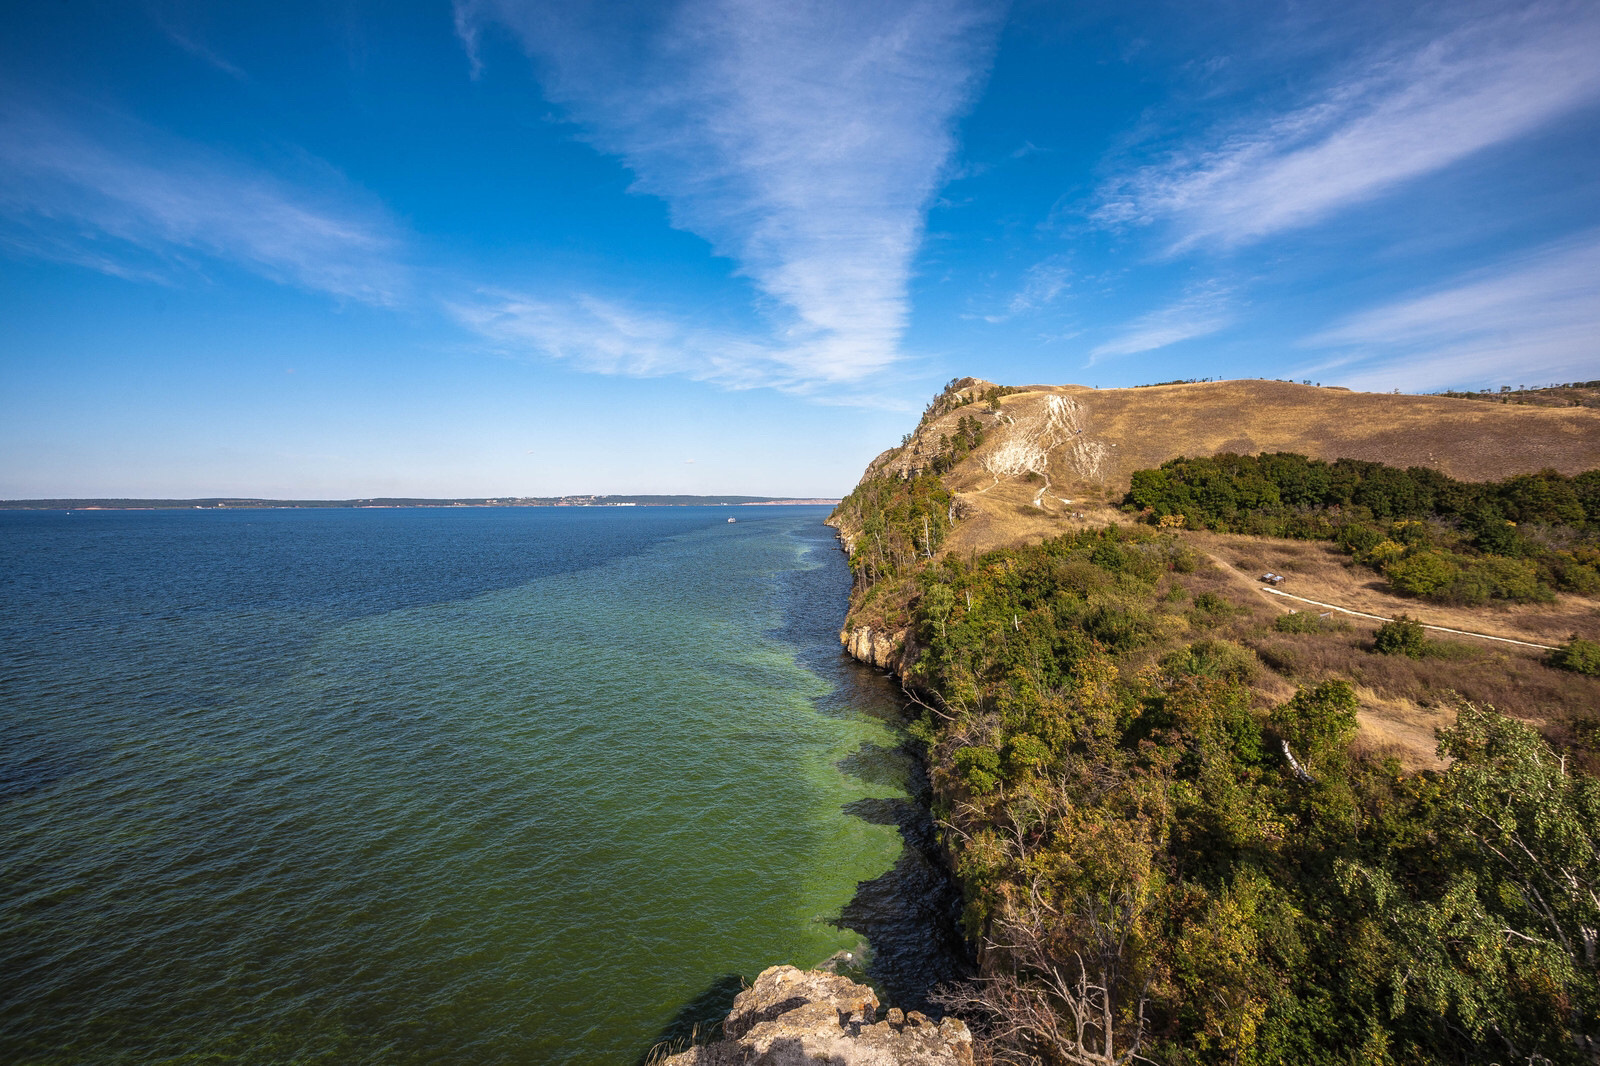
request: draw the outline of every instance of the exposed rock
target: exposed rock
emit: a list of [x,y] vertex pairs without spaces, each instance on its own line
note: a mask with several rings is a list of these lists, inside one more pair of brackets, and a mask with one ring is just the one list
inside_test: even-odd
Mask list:
[[898,664],[906,643],[907,631],[904,627],[894,631],[876,630],[869,626],[859,626],[841,631],[840,638],[850,655],[859,661],[887,670],[893,670]]
[[779,965],[761,972],[752,987],[739,994],[724,1025],[725,1038],[717,1043],[695,1047],[664,1060],[663,1066],[813,1066],[819,1062],[836,1066],[973,1066],[972,1036],[964,1023],[950,1017],[936,1023],[915,1010],[906,1014],[891,1009],[884,1020],[877,1020],[879,1001],[870,988],[834,974]]

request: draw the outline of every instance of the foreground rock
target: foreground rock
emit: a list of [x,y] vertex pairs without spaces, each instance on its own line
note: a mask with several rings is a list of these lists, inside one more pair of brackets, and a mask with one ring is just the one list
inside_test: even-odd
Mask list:
[[796,1066],[825,1062],[834,1066],[973,1066],[972,1037],[964,1023],[950,1017],[936,1023],[917,1012],[888,1011],[878,1020],[879,1000],[870,988],[834,974],[779,965],[761,972],[752,987],[739,994],[724,1024],[725,1038],[717,1043],[693,1048],[664,1060],[663,1066]]

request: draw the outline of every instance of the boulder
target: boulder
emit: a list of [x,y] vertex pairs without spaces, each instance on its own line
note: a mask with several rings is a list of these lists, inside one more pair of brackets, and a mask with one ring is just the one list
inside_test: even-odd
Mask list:
[[935,1023],[917,1011],[905,1013],[893,1008],[879,1021],[879,1001],[872,989],[835,974],[777,965],[762,972],[751,987],[738,995],[724,1025],[724,1040],[695,1047],[664,1060],[663,1066],[855,1066],[973,1066],[972,1036],[965,1024],[951,1017]]

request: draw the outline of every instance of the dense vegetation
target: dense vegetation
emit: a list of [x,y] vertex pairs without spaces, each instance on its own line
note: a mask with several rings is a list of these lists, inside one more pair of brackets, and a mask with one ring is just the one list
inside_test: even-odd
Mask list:
[[1339,1062],[1591,1062],[1599,1061],[1600,783],[1568,767],[1532,729],[1484,707],[1464,705],[1440,746],[1454,761],[1447,771],[1407,774],[1393,760],[1354,749],[1356,698],[1347,682],[1323,679],[1268,707],[1250,687],[1260,666],[1247,648],[1213,635],[1228,602],[1188,587],[1210,565],[1171,534],[1111,528],[1068,535],[1031,548],[922,563],[916,577],[917,676],[925,709],[914,731],[928,744],[937,800],[969,898],[970,933],[984,944],[984,976],[948,998],[982,1027],[999,1061],[1069,1063]]
[[[1549,472],[1478,486],[1423,470],[1282,454],[1175,461],[1136,475],[1126,502],[1152,525],[1075,532],[1036,546],[967,557],[938,553],[954,517],[937,461],[907,476],[868,479],[840,506],[855,539],[856,609],[911,624],[919,718],[911,731],[927,746],[935,803],[967,895],[968,932],[982,948],[982,977],[946,992],[945,1002],[979,1027],[984,1055],[1016,1063],[1600,1063],[1600,783],[1591,774],[1600,726],[1592,716],[1546,732],[1572,747],[1559,753],[1531,726],[1455,696],[1455,724],[1439,738],[1448,769],[1414,771],[1357,739],[1355,680],[1410,673],[1453,688],[1514,667],[1460,659],[1480,653],[1431,640],[1405,616],[1367,636],[1309,612],[1258,619],[1230,600],[1210,561],[1184,544],[1183,527],[1333,541],[1406,593],[1464,603],[1550,598],[1556,590],[1600,590],[1600,471],[1569,478]],[[1592,710],[1600,686],[1600,643],[1574,637],[1538,666]],[[932,456],[981,444],[982,423],[964,418]],[[1292,681],[1289,697],[1266,698],[1268,670]]]
[[1425,467],[1402,469],[1344,458],[1331,463],[1289,453],[1248,456],[1225,454],[1203,459],[1179,459],[1133,474],[1125,503],[1156,522],[1237,533],[1335,540],[1358,560],[1383,573],[1395,591],[1441,602],[1477,605],[1495,600],[1523,602],[1550,600],[1556,591],[1600,593],[1600,470],[1570,478],[1550,470],[1491,483],[1460,482]]
[[885,475],[864,480],[836,507],[834,515],[851,529],[856,537],[849,563],[858,586],[868,587],[909,568],[918,558],[932,558],[951,527],[951,496],[938,477],[930,473],[907,478]]

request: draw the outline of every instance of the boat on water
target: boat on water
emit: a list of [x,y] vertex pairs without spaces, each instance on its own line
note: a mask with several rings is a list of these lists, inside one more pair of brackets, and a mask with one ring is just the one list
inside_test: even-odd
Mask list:
[[734,517],[730,516],[727,520],[728,523],[734,523],[738,520]]

